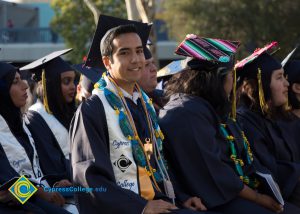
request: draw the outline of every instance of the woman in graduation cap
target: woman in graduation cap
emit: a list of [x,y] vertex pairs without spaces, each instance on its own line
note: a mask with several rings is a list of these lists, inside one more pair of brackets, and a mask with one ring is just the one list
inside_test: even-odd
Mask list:
[[38,101],[30,107],[28,112],[26,115],[26,122],[30,130],[36,139],[39,139],[37,145],[37,151],[41,159],[41,166],[45,174],[50,175],[57,175],[61,177],[62,181],[54,185],[57,186],[71,186],[69,154],[70,156],[70,148],[68,138],[68,134],[69,126],[75,110],[75,86],[74,82],[75,78],[75,72],[71,66],[60,57],[62,55],[70,51],[72,49],[66,49],[68,50],[56,51],[23,67],[19,70],[29,70],[35,74],[34,79],[37,80],[41,80],[39,83],[40,92]]
[[256,51],[247,58],[236,64],[237,74],[241,85],[238,90],[239,104],[238,113],[237,117],[245,133],[256,156],[264,166],[268,168],[276,180],[282,192],[284,199],[291,202],[300,207],[299,187],[300,171],[299,155],[292,138],[282,133],[276,124],[276,120],[285,117],[287,113],[288,91],[289,84],[284,75],[284,71],[280,63],[266,52],[278,44],[274,42]]
[[[228,98],[231,92],[233,84],[232,70],[233,64],[230,60],[231,55],[235,53],[238,45],[232,42],[221,40],[201,38],[189,34],[176,50],[177,54],[188,56],[185,66],[182,65],[183,71],[171,78],[166,88],[166,92],[170,99],[166,106],[160,111],[160,124],[166,136],[167,141],[165,145],[169,163],[177,182],[188,195],[196,195],[201,198],[209,210],[214,210],[226,213],[263,213],[282,212],[283,207],[270,196],[257,192],[257,184],[254,175],[255,170],[252,153],[244,139],[239,128],[232,120],[229,124],[227,119],[230,107]],[[297,213],[297,209],[294,211],[290,210],[284,213]],[[232,135],[240,138],[235,140]]]
[[298,47],[296,47],[281,63],[284,68],[286,74],[288,78],[289,83],[290,83],[289,87],[288,96],[290,110],[289,114],[285,117],[277,120],[277,124],[281,131],[283,135],[287,138],[293,138],[295,145],[295,152],[298,151],[298,155],[300,155],[300,145],[299,141],[300,137],[299,133],[300,127],[300,60],[294,60],[294,56],[297,52]]
[[[25,175],[33,181],[48,187],[48,181],[39,181],[43,177],[43,173],[39,164],[39,158],[35,146],[35,141],[32,137],[31,133],[25,125],[22,118],[21,108],[26,104],[27,95],[26,90],[28,86],[20,77],[18,69],[9,64],[4,63],[0,63],[0,142],[0,158],[1,162],[0,173],[0,182],[3,184],[14,177],[18,177],[21,175]],[[69,213],[54,205],[63,205],[64,201],[63,197],[57,193],[48,193],[43,191],[43,188],[38,188],[36,195],[29,200],[29,205],[32,203],[47,213]],[[28,209],[38,213],[38,211]]]

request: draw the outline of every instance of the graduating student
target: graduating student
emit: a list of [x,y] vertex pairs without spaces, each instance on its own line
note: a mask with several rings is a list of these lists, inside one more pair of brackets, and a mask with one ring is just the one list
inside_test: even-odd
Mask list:
[[[94,60],[102,59],[108,73],[99,81],[98,88],[93,91],[94,95],[79,107],[72,122],[70,133],[72,152],[73,179],[76,185],[94,188],[94,191],[88,194],[84,193],[78,193],[78,205],[80,213],[96,213],[100,210],[105,213],[137,213],[192,212],[192,210],[179,210],[171,201],[175,199],[162,151],[162,140],[163,136],[157,123],[154,109],[145,93],[141,91],[136,82],[140,77],[144,66],[144,60],[143,46],[148,37],[150,27],[146,24],[101,15],[90,52]],[[203,209],[200,199],[192,198],[187,200],[191,208],[198,209]],[[107,192],[97,192],[95,188],[103,186],[107,188]],[[101,53],[98,49],[101,39]]]
[[[75,76],[75,72],[71,66],[59,56],[64,55],[72,49],[66,49],[68,50],[57,51],[50,54],[27,65],[21,68],[21,70],[28,70],[35,74],[34,78],[37,82],[41,80],[40,86],[42,89],[39,100],[31,107],[26,115],[26,122],[30,130],[35,138],[39,139],[36,145],[38,154],[41,158],[41,166],[46,174],[61,175],[65,180],[64,185],[71,186],[70,164],[69,160],[70,150],[68,135],[69,126],[75,110],[75,87],[74,82]],[[39,131],[42,126],[43,132]]]
[[232,136],[240,131],[233,121],[225,125],[220,123],[226,121],[230,108],[228,97],[231,94],[233,79],[231,70],[234,64],[229,60],[238,47],[238,43],[222,40],[202,38],[189,34],[176,50],[177,54],[188,56],[185,62],[179,64],[182,68],[182,72],[174,76],[170,79],[166,88],[166,93],[171,98],[160,112],[160,124],[166,136],[166,154],[177,181],[187,194],[201,197],[205,206],[209,209],[229,213],[264,213],[281,212],[283,207],[268,195],[256,192],[256,181],[253,175],[255,171],[252,154],[243,139],[236,141]]
[[[25,125],[22,118],[21,108],[26,104],[27,95],[26,90],[28,86],[20,77],[18,69],[7,63],[0,63],[0,145],[0,158],[1,162],[0,173],[0,183],[2,184],[13,178],[21,175],[25,175],[33,181],[39,183],[44,174],[39,164],[39,158],[35,146],[35,139],[32,138],[32,134]],[[41,209],[43,211],[47,213],[68,213],[54,204],[63,205],[65,200],[58,193],[48,193],[43,191],[43,187],[39,189],[35,195],[24,208],[30,206],[32,202],[34,205],[30,211],[35,211],[34,206],[39,207],[36,212]],[[42,181],[41,184],[48,187],[48,181]],[[4,197],[4,202],[7,196],[5,192]]]
[[159,89],[156,89],[157,83],[157,68],[155,64],[154,59],[149,48],[147,46],[144,50],[145,60],[145,67],[141,77],[137,82],[142,89],[149,97],[152,101],[152,103],[157,113],[159,112],[159,108],[160,109],[163,107],[164,103],[163,95],[163,91]]
[[285,116],[288,97],[288,88],[289,84],[284,75],[284,71],[280,63],[266,52],[278,43],[274,42],[257,51],[250,56],[236,64],[237,74],[241,84],[240,89],[238,114],[237,117],[245,133],[256,156],[263,165],[269,169],[278,183],[283,195],[284,199],[290,201],[298,206],[300,205],[299,188],[300,168],[298,151],[292,138],[283,134],[277,126],[275,121]]
[[299,141],[300,137],[300,94],[300,61],[293,59],[297,52],[297,46],[281,63],[284,68],[286,76],[288,77],[289,84],[289,97],[288,95],[289,101],[290,113],[285,117],[278,120],[276,122],[280,130],[285,137],[287,139],[291,138],[295,143],[294,147],[297,152],[298,150],[298,157],[300,154],[300,145]]

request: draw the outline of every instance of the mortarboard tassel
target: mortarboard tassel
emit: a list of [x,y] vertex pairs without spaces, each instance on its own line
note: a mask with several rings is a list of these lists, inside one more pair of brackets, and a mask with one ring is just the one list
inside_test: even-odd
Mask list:
[[46,82],[45,74],[45,70],[43,68],[42,75],[42,80],[43,96],[43,102],[46,112],[49,112],[47,113],[52,114],[52,112],[50,110],[48,103],[47,95]]
[[264,94],[262,83],[261,74],[261,70],[259,67],[258,69],[257,77],[258,81],[258,85],[259,99],[260,105],[262,112],[263,113],[267,113],[268,106],[266,104]]
[[237,82],[236,73],[236,69],[234,69],[233,72],[233,86],[232,97],[233,95],[232,100],[232,108],[231,117],[235,122],[236,118],[236,86]]

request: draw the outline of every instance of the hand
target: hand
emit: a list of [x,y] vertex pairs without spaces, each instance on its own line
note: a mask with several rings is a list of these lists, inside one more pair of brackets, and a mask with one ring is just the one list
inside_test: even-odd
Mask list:
[[207,209],[203,203],[202,202],[200,198],[196,197],[192,197],[190,198],[183,203],[183,206],[190,209],[197,211],[206,211]]
[[61,180],[57,182],[52,186],[54,187],[67,187],[72,186],[72,184],[69,180],[65,179]]
[[283,206],[277,202],[271,197],[267,195],[258,193],[257,194],[256,202],[261,205],[273,211],[273,212],[280,213],[283,211]]
[[18,203],[17,199],[14,197],[13,196],[11,193],[6,190],[4,191],[0,191],[0,201],[1,203],[16,204]]
[[179,209],[176,206],[168,202],[161,200],[151,200],[153,201],[148,201],[148,202],[145,208],[143,213],[146,214],[153,214],[166,213],[170,213],[171,210]]
[[41,188],[39,188],[37,192],[37,195],[41,198],[48,202],[53,203],[59,206],[63,206],[65,204],[65,200],[64,197],[57,192],[46,192]]

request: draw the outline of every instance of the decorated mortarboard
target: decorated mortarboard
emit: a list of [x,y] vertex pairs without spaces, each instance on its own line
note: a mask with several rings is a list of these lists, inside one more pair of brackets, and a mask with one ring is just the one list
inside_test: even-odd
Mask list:
[[82,86],[89,92],[91,93],[94,87],[94,84],[98,82],[105,70],[104,68],[100,69],[96,68],[92,68],[84,65],[84,63],[81,64],[73,65],[74,70],[78,71],[79,72],[84,75],[83,76],[81,82]]
[[61,58],[59,57],[65,54],[70,52],[72,49],[66,49],[64,50],[56,51],[49,54],[41,58],[34,61],[27,65],[20,68],[21,72],[23,70],[28,70],[35,74],[34,79],[34,80],[38,81],[42,78],[41,77],[42,70],[45,70],[46,74],[46,76],[49,75],[56,75],[64,72],[67,71],[73,70],[70,65]]
[[137,31],[142,41],[144,47],[146,46],[147,42],[150,32],[152,24],[138,22],[136,21],[128,20],[114,17],[105,15],[100,15],[96,29],[90,49],[88,55],[85,65],[89,67],[99,68],[104,67],[102,60],[102,57],[100,49],[100,44],[102,39],[106,34],[108,31],[115,27],[117,27],[121,25],[126,25],[133,24],[137,29]]
[[231,41],[219,39],[207,38],[199,37],[193,34],[188,34],[184,40],[177,48],[175,51],[176,54],[179,55],[196,58],[196,59],[204,61],[209,61],[213,63],[225,63],[230,62],[231,57],[237,50],[241,42],[235,41]]
[[235,67],[237,70],[244,67],[246,65],[250,63],[256,59],[260,56],[268,51],[269,51],[273,48],[277,46],[278,43],[276,42],[270,42],[272,43],[268,44],[262,48],[258,49],[255,50],[251,55],[247,57],[235,64]]

